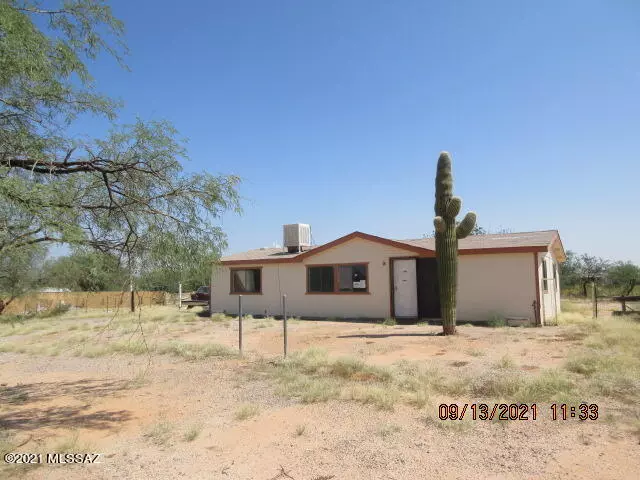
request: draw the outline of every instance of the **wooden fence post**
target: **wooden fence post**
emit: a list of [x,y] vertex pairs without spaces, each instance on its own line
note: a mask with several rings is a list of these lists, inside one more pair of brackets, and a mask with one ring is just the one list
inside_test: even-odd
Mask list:
[[213,294],[214,276],[214,272],[215,270],[212,264],[211,272],[209,278],[209,290],[208,313],[208,317],[211,318],[213,317],[213,311],[214,307],[213,300]]
[[243,352],[242,333],[242,319],[243,315],[242,306],[242,295],[239,295],[238,297],[239,313],[238,311],[239,327],[239,350],[241,356]]
[[131,281],[130,284],[130,308],[132,313],[135,313],[135,301],[134,292],[133,281]]
[[284,358],[288,357],[287,356],[287,340],[288,342],[287,333],[287,318],[286,299],[286,295],[285,293],[282,297],[283,313],[283,326],[284,348]]
[[178,306],[179,310],[181,309],[182,305],[182,285],[180,282],[178,285]]

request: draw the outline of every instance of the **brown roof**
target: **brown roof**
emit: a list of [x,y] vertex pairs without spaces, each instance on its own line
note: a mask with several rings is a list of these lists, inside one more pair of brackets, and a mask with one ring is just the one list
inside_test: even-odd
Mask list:
[[[354,238],[361,238],[409,250],[423,256],[434,256],[435,250],[435,238],[430,238],[399,240],[393,240],[356,231],[326,244],[312,247],[302,252],[296,253],[288,253],[279,248],[261,248],[226,256],[221,258],[222,264],[248,264],[296,262]],[[552,246],[558,259],[564,261],[564,251],[557,230],[481,235],[471,236],[459,241],[459,254],[525,252],[546,251]]]
[[[263,260],[267,259],[274,260],[286,260],[294,258],[301,254],[303,252],[297,253],[292,253],[284,252],[282,248],[259,248],[261,249],[256,249],[223,257],[221,259],[222,262],[242,260]],[[311,251],[316,247],[310,247]]]
[[[460,240],[459,240],[459,251],[470,250],[502,248],[549,246],[558,236],[557,230],[549,230],[547,231],[542,231],[511,233],[479,235],[472,235]],[[400,242],[432,250],[435,250],[435,238],[425,238],[419,239],[397,240]]]

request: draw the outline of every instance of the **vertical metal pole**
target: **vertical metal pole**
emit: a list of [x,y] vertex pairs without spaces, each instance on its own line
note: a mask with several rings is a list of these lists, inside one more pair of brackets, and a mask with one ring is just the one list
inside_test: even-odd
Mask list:
[[213,305],[213,295],[214,273],[214,265],[212,265],[211,270],[211,272],[209,284],[209,318],[212,318],[214,306]]
[[239,311],[238,315],[239,323],[239,350],[241,356],[243,352],[242,333],[242,319],[243,315],[242,306],[242,295],[239,295],[238,298]]
[[594,282],[594,297],[595,305],[595,318],[598,318],[598,305],[597,286],[597,282]]
[[283,323],[284,345],[284,356],[286,359],[287,355],[287,345],[288,341],[287,332],[287,319],[286,298],[286,294],[284,294],[282,298],[283,312]]
[[132,313],[136,312],[135,311],[135,300],[134,295],[133,280],[131,280],[130,283],[130,308]]
[[182,306],[182,285],[180,282],[178,285],[178,306],[180,310]]
[[592,280],[591,284],[592,286],[592,293],[591,291],[592,297],[592,302],[593,312],[592,316],[593,318],[597,318],[597,310],[596,297],[595,280]]

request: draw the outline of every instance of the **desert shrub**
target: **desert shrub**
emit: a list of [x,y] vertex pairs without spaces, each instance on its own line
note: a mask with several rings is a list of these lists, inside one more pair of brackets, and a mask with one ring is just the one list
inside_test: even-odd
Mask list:
[[488,320],[488,325],[493,328],[505,327],[506,325],[506,321],[504,317],[502,315],[498,314],[492,314]]
[[39,317],[44,318],[48,318],[62,315],[68,312],[71,308],[71,304],[60,303],[52,308],[38,314]]
[[184,433],[183,437],[184,441],[189,442],[194,441],[200,434],[202,430],[202,426],[200,425],[193,425]]
[[236,411],[234,416],[236,420],[241,420],[239,421],[245,420],[254,416],[258,415],[259,409],[257,405],[251,404],[245,404],[240,407]]

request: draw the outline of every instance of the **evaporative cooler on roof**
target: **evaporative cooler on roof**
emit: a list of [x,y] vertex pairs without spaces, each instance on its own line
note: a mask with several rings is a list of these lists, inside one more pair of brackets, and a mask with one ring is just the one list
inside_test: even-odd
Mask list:
[[310,247],[311,243],[311,239],[310,224],[303,224],[297,223],[295,224],[288,224],[283,226],[283,244],[285,249],[290,253],[300,252]]

